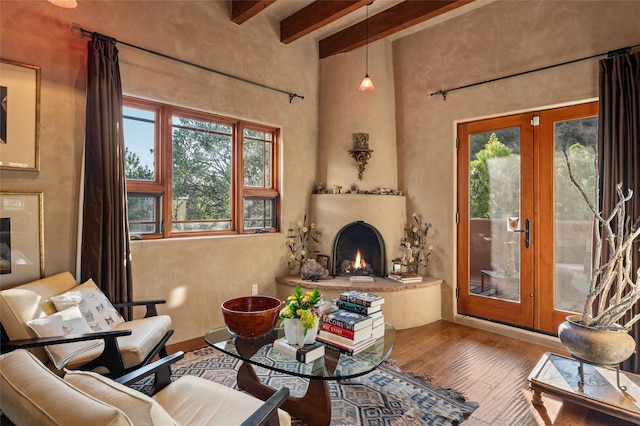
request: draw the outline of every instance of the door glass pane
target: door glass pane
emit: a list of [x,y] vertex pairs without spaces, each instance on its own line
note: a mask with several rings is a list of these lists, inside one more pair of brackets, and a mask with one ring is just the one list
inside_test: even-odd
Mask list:
[[520,302],[520,234],[514,231],[524,228],[520,215],[520,129],[515,127],[470,135],[470,214],[469,233],[470,283],[469,290],[471,294],[516,302]]
[[595,203],[595,167],[597,136],[597,116],[583,119],[558,122],[554,123],[555,167],[554,188],[555,194],[555,297],[554,308],[561,311],[580,312],[589,287],[589,280],[591,273],[591,259],[593,227],[593,215],[579,190],[570,182],[566,158],[562,152],[565,148],[569,159],[572,173],[577,181],[581,185],[592,204]]

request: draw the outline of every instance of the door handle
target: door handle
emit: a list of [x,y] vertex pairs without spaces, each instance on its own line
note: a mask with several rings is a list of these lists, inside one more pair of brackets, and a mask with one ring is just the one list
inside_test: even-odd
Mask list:
[[516,229],[512,231],[514,232],[525,233],[525,247],[528,248],[530,247],[530,220],[526,218],[525,223],[525,229]]

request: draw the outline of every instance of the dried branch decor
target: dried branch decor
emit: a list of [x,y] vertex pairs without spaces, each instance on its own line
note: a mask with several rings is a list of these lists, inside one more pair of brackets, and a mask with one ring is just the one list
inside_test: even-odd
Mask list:
[[[635,272],[637,281],[633,282],[632,257],[632,252],[634,241],[640,238],[640,216],[632,225],[631,218],[627,217],[627,202],[633,197],[633,192],[630,188],[625,196],[621,184],[616,184],[616,190],[618,197],[618,202],[608,217],[604,217],[595,207],[581,186],[576,180],[572,172],[570,160],[565,150],[563,150],[571,182],[580,192],[594,215],[594,229],[595,247],[589,293],[587,295],[582,315],[581,323],[588,326],[606,329],[628,329],[640,319],[640,313],[635,315],[622,326],[618,322],[635,304],[640,298],[640,267]],[[608,257],[605,262],[602,257],[603,249],[608,250]],[[600,198],[596,184],[596,201]]]

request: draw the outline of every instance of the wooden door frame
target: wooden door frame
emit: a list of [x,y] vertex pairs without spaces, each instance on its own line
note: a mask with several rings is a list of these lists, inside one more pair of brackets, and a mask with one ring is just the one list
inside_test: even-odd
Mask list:
[[[598,100],[568,106],[463,123],[457,125],[458,136],[462,133],[469,134],[514,127],[514,122],[518,122],[521,129],[521,146],[525,141],[527,134],[531,141],[531,158],[526,158],[521,155],[521,173],[526,173],[521,176],[522,186],[529,185],[534,195],[531,200],[522,200],[521,217],[525,219],[524,212],[530,209],[532,215],[531,219],[532,281],[531,288],[526,287],[527,283],[521,280],[521,305],[525,305],[518,315],[522,318],[532,318],[529,323],[500,311],[502,304],[493,299],[483,298],[483,304],[486,304],[489,315],[484,315],[466,307],[460,298],[465,290],[468,294],[470,284],[469,269],[469,173],[470,151],[469,143],[460,143],[457,155],[457,188],[458,223],[457,230],[457,271],[458,291],[457,312],[556,335],[558,326],[566,317],[575,313],[555,310],[555,214],[543,215],[542,212],[554,212],[555,174],[555,156],[554,124],[558,122],[582,119],[598,115]],[[534,117],[538,117],[542,125],[527,125]],[[531,165],[529,173],[524,166],[525,162]],[[532,303],[525,304],[525,299],[529,296]],[[521,238],[521,253],[524,248]]]
[[[468,142],[458,144],[457,163],[458,182],[466,182],[466,185],[458,185],[457,201],[458,213],[457,242],[458,249],[457,266],[458,294],[457,309],[459,313],[490,319],[526,328],[533,328],[533,280],[520,280],[520,302],[516,303],[469,294],[470,283],[469,266],[469,185],[470,146]],[[534,114],[532,112],[457,124],[457,134],[469,134],[516,127],[520,127],[521,196],[520,215],[522,219],[532,219],[533,212],[533,198],[522,197],[522,192],[526,186],[533,192],[533,146],[526,146],[533,143],[531,120]],[[521,234],[520,243],[520,254],[530,254],[529,259],[522,257],[521,272],[529,270],[532,277],[534,242],[533,238],[529,248],[525,248],[524,242],[525,238]],[[482,298],[482,307],[474,306],[470,304],[474,297]]]
[[[540,213],[544,211],[554,211],[555,177],[555,164],[554,159],[555,151],[554,124],[558,122],[582,119],[598,115],[598,100],[587,103],[574,105],[540,111],[535,113],[545,125],[535,127],[534,136],[537,142],[534,147],[538,159],[535,172],[537,176],[535,192],[534,222],[535,228],[542,231],[535,234],[536,243],[534,253],[534,261],[538,272],[534,277],[534,290],[537,295],[536,302],[540,305],[534,309],[534,329],[541,331],[556,334],[560,323],[564,321],[566,316],[576,314],[569,312],[555,310],[555,291],[545,291],[549,278],[552,282],[551,288],[555,290],[555,214],[545,216]],[[549,229],[553,232],[543,232]]]

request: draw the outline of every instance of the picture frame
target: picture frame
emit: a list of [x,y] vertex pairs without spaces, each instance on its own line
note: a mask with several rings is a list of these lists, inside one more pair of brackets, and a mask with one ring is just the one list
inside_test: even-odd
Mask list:
[[40,83],[40,67],[19,63],[0,58],[0,169],[10,170],[39,171]]
[[43,207],[43,192],[0,192],[0,288],[4,288],[38,279],[44,277]]

